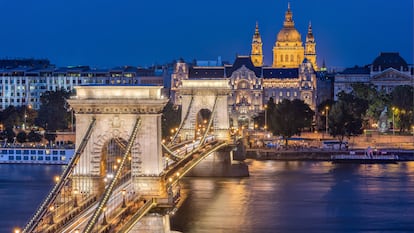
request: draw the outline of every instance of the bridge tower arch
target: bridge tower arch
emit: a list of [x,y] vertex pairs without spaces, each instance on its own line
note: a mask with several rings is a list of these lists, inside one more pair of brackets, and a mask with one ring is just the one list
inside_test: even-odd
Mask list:
[[131,149],[130,156],[130,173],[132,180],[132,186],[135,191],[142,191],[156,195],[160,192],[159,181],[155,177],[162,173],[165,161],[162,156],[161,139],[161,112],[168,100],[162,97],[161,92],[162,87],[124,86],[90,85],[92,86],[76,86],[76,96],[67,101],[76,113],[76,146],[78,147],[92,120],[96,121],[92,134],[73,172],[73,188],[84,194],[99,194],[104,179],[110,179],[110,166],[116,166],[116,161],[107,157],[114,152],[107,148],[116,145],[116,141],[125,146],[133,131],[135,123],[140,120],[141,124]]
[[182,85],[177,88],[177,95],[182,105],[181,130],[180,128],[178,136],[182,139],[192,139],[197,138],[196,129],[198,123],[197,119],[201,111],[206,109],[211,112],[212,122],[211,128],[214,135],[220,140],[230,140],[229,130],[230,126],[229,124],[228,103],[228,96],[231,90],[227,79],[193,79],[191,80],[182,80]]

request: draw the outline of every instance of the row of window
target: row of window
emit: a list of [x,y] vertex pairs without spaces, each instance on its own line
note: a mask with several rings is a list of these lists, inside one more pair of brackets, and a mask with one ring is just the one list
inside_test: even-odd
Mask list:
[[[67,159],[66,156],[59,156],[61,157],[55,156],[51,157],[45,156],[9,156],[8,159],[10,161],[64,161]],[[1,157],[3,157],[2,155]]]
[[[266,93],[265,97],[267,98],[269,97],[274,97],[277,95],[275,94],[277,93],[273,92],[272,91],[271,96],[268,95],[271,93]],[[291,96],[291,92],[286,92],[286,96],[285,94],[286,97],[290,97]],[[298,97],[296,96],[298,95],[296,91],[294,91],[293,94],[294,97]],[[283,92],[279,92],[279,96],[282,97],[285,95],[282,94],[284,94]]]
[[49,154],[56,155],[66,155],[66,151],[64,150],[52,150],[54,151],[46,150],[7,150],[5,149],[1,151],[1,154],[5,155],[10,154],[29,154],[34,155],[36,154],[41,155],[45,154],[46,155],[51,155]]

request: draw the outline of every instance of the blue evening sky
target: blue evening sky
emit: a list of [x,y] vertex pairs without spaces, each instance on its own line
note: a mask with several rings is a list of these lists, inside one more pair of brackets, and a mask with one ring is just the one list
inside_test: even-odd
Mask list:
[[[186,0],[153,0],[149,1],[133,0],[1,0],[0,29],[0,57],[19,58],[28,57],[49,59],[58,66],[77,65],[89,65],[102,68],[123,65],[146,66],[154,64],[161,64],[182,58],[189,62],[194,59],[205,60],[213,60],[220,56],[223,60],[232,62],[236,54],[245,55],[249,54],[256,21],[258,21],[264,45],[265,63],[269,65],[272,61],[272,48],[277,34],[282,27],[288,0],[206,0],[202,1]],[[380,52],[399,52],[408,63],[413,64],[413,0],[290,0],[296,27],[301,34],[304,42],[308,24],[311,20],[317,45],[318,64],[325,60],[328,67],[346,67],[371,63]]]

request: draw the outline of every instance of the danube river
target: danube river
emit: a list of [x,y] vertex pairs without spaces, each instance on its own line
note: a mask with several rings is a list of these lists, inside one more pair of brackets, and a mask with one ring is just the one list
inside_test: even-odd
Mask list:
[[[185,198],[181,207],[171,219],[172,229],[187,233],[287,233],[306,232],[331,233],[350,232],[377,233],[390,232],[397,233],[414,232],[414,162],[403,162],[398,164],[376,165],[356,165],[346,164],[338,165],[327,162],[300,162],[260,161],[248,160],[251,177],[243,178],[185,178],[181,183],[182,191]],[[0,165],[0,233],[12,232],[13,226],[22,226],[40,203],[53,183],[53,176],[60,172],[62,168],[55,166]]]

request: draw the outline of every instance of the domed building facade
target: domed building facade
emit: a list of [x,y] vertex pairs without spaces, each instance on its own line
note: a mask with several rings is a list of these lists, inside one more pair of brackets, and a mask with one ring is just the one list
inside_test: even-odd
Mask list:
[[[290,8],[290,4],[288,4],[288,8],[285,14],[285,18],[282,29],[278,32],[273,49],[273,59],[272,68],[298,68],[305,58],[312,64],[314,70],[318,70],[316,59],[316,45],[310,22],[309,25],[306,37],[306,42],[304,48],[301,35],[295,27],[293,19],[293,14]],[[262,43],[257,23],[256,25],[256,29],[253,37],[251,58],[255,66],[263,66],[263,60]]]
[[408,65],[406,61],[396,52],[381,52],[378,57],[375,58],[372,64],[361,67],[357,66],[345,69],[345,70],[335,75],[334,92],[334,99],[337,100],[339,92],[352,93],[352,84],[357,83],[370,84],[374,85],[377,89],[389,94],[391,93],[396,86],[405,85],[413,85],[414,81],[414,70],[412,66]]
[[273,49],[273,64],[269,66],[264,65],[263,52],[263,45],[259,29],[259,25],[256,23],[251,46],[251,54],[247,56],[237,56],[233,64],[217,64],[220,62],[207,62],[207,66],[202,62],[186,63],[182,61],[177,62],[174,72],[171,78],[171,97],[176,105],[180,105],[180,93],[177,92],[180,88],[183,79],[228,79],[232,91],[228,97],[228,110],[230,114],[230,126],[237,127],[254,128],[253,117],[265,110],[266,103],[271,99],[276,103],[280,102],[284,99],[298,99],[302,100],[309,105],[312,110],[316,109],[317,101],[317,70],[315,45],[315,40],[312,31],[311,25],[309,25],[304,48],[301,35],[294,26],[293,14],[288,4],[282,29],[277,33],[276,40]]

